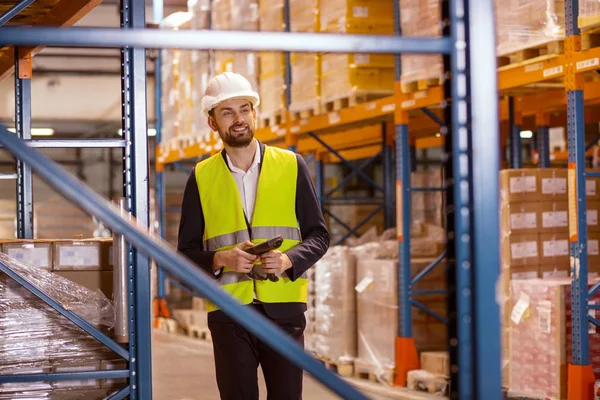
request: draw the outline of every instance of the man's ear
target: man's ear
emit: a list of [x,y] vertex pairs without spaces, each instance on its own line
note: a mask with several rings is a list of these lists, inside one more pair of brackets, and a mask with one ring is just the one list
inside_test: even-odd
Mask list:
[[209,116],[208,119],[208,123],[211,129],[215,132],[219,131],[218,130],[218,127],[216,123],[216,122],[212,116]]

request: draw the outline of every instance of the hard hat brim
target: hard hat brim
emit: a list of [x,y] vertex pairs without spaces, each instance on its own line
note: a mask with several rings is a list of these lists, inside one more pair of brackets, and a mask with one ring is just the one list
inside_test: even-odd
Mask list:
[[215,97],[209,96],[205,96],[202,100],[202,108],[205,115],[208,116],[210,111],[215,108],[220,104],[225,101],[232,99],[244,99],[248,100],[252,104],[254,108],[257,108],[260,103],[260,98],[257,92],[251,91],[241,91],[243,92],[230,93]]

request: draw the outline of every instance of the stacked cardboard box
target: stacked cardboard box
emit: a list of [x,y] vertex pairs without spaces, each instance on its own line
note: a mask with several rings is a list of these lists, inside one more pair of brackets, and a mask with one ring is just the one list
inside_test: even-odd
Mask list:
[[[510,391],[514,397],[567,399],[567,364],[572,362],[572,314],[571,281],[567,278],[559,278],[551,280],[525,280],[511,282],[510,325]],[[590,324],[590,360],[596,379],[600,378],[600,337],[595,334],[597,328]],[[590,303],[598,303],[600,296],[596,295]],[[589,282],[589,288],[598,280],[592,278]],[[590,310],[590,314],[596,318],[596,310]]]
[[[307,110],[313,110],[315,114],[319,114],[320,100],[320,55],[312,53],[291,53],[291,67],[292,79],[290,111],[295,112]],[[290,30],[293,32],[319,32],[319,23],[318,0],[305,1],[303,0],[290,0]]]
[[[231,0],[214,0],[212,3],[212,29],[217,30],[232,30],[232,4]],[[214,71],[215,75],[227,71],[233,71],[233,62],[234,52],[232,51],[220,50],[214,52]]]
[[[352,99],[361,94],[385,94],[393,91],[394,79],[394,55],[364,54],[333,54],[329,53],[322,56],[321,101],[323,105],[339,99],[348,98]],[[334,0],[320,3],[320,32],[329,32],[355,34],[393,34],[393,3],[386,0]]]
[[[285,61],[284,54],[280,52],[270,52],[260,51],[260,88],[261,106],[260,104],[261,115],[267,117],[280,113],[284,110],[285,94]],[[261,31],[285,31],[284,14],[284,7],[283,0],[259,0],[259,25]]]
[[[501,189],[501,214],[502,266],[509,269],[511,279],[546,278],[569,275],[569,241],[567,175],[567,169],[513,169],[500,171]],[[588,246],[588,256],[590,260],[590,272],[596,275],[600,270],[597,264],[599,233],[598,213],[600,209],[600,187],[598,178],[586,178],[587,194]]]
[[93,218],[83,210],[75,206],[67,200],[59,196],[55,196],[35,204],[34,221],[34,237],[42,239],[50,239],[60,237],[66,238],[91,237],[93,233],[94,227]]
[[[402,34],[406,36],[433,37],[438,37],[442,34],[440,21],[441,17],[440,0],[434,0],[424,1],[418,0],[399,0],[401,21]],[[443,72],[443,59],[441,55],[402,55],[401,59],[402,69],[401,83],[405,91],[410,91],[410,85],[419,81],[433,79],[440,82]]]

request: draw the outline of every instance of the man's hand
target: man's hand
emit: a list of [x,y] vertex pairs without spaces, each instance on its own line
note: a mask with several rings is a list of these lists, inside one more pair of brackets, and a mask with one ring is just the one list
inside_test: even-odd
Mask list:
[[292,267],[291,261],[287,255],[276,250],[264,254],[260,257],[264,271],[268,274],[280,274]]
[[254,263],[258,260],[258,256],[256,256],[246,253],[243,249],[254,245],[251,241],[246,241],[229,250],[220,251],[215,254],[213,262],[213,270],[217,270],[222,267],[226,267],[236,272],[243,273],[247,273],[251,271]]

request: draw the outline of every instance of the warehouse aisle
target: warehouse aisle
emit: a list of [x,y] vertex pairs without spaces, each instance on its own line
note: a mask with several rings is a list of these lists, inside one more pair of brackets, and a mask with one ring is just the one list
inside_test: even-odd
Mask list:
[[[155,400],[220,400],[214,377],[214,366],[211,345],[204,341],[153,330],[153,391]],[[352,380],[358,387],[373,400],[399,399],[414,400],[421,400],[432,399],[439,400],[445,398],[422,393],[415,393],[402,389],[385,389],[380,385],[364,381]],[[317,400],[332,400],[340,398],[311,377],[306,374],[305,381],[304,399]],[[267,399],[262,374],[259,379],[261,399]]]

